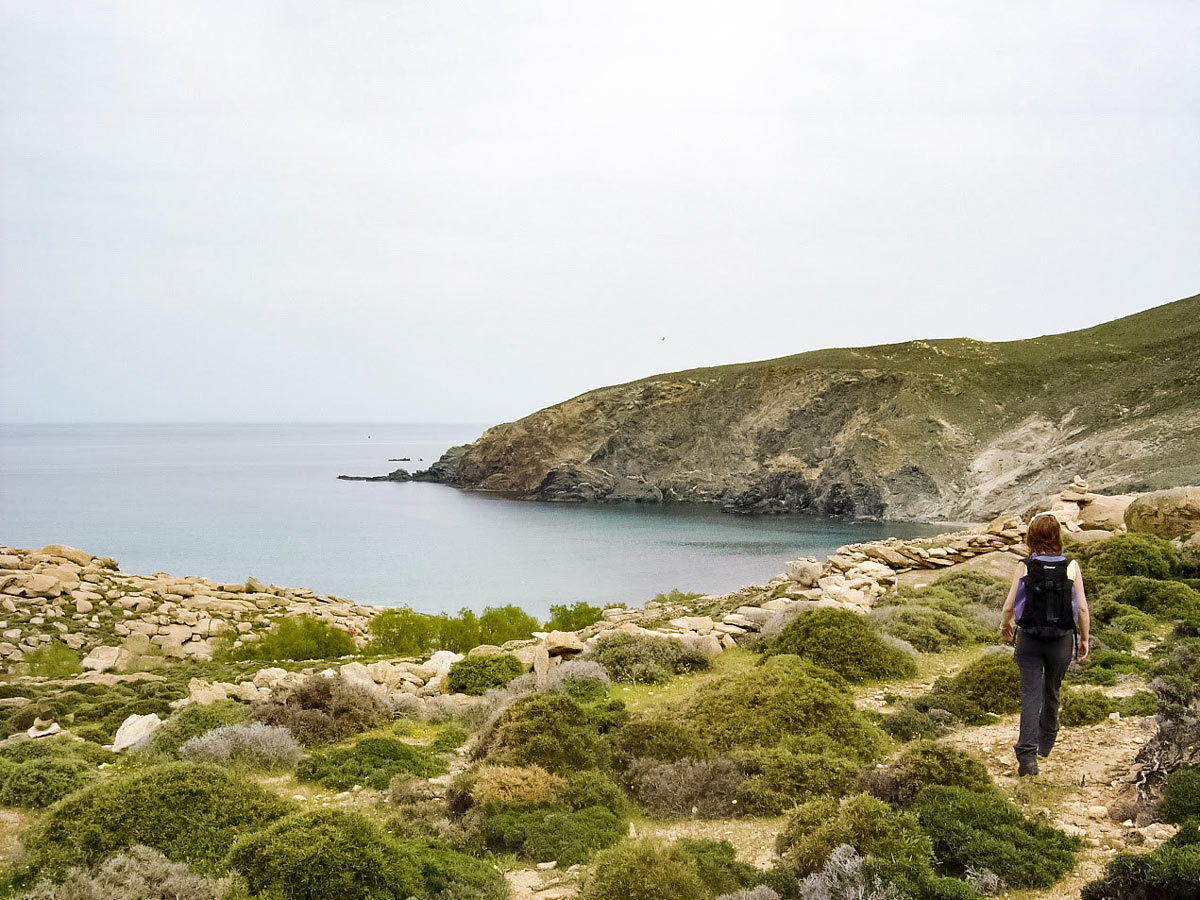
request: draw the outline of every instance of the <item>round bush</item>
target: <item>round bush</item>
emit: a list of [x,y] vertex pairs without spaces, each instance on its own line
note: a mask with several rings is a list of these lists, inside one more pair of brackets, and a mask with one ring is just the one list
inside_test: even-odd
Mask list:
[[624,766],[634,759],[651,759],[663,762],[674,762],[684,759],[703,759],[711,756],[712,750],[692,726],[684,722],[657,716],[648,716],[628,722],[617,734],[615,740],[617,760]]
[[260,640],[235,649],[231,654],[234,659],[253,659],[273,661],[287,661],[337,658],[355,653],[356,647],[349,633],[311,615],[301,615],[277,619],[265,636]]
[[827,739],[792,736],[784,739],[777,747],[736,750],[733,755],[747,776],[739,788],[739,807],[743,812],[767,815],[780,814],[802,803],[822,795],[840,796],[846,793],[854,782],[862,763]]
[[639,759],[632,762],[627,773],[627,780],[633,797],[650,815],[665,818],[694,816],[707,819],[731,818],[739,813],[738,803],[739,791],[745,778],[739,765],[730,759],[699,760],[685,759],[673,762],[663,762],[651,759]]
[[265,724],[287,728],[302,744],[314,744],[339,740],[383,724],[391,718],[390,712],[377,693],[349,681],[340,675],[332,678],[317,674],[310,676],[285,696],[257,702],[251,706],[251,718]]
[[566,787],[566,779],[551,774],[537,765],[519,767],[487,765],[475,771],[456,778],[454,788],[459,791],[466,790],[475,804],[531,804],[550,803],[556,800]]
[[347,790],[357,785],[383,790],[387,788],[393,776],[400,774],[410,774],[428,778],[443,773],[446,769],[445,764],[430,753],[428,749],[409,745],[393,738],[367,737],[347,748],[337,748],[313,753],[299,764],[295,775],[299,781],[317,782],[332,790]]
[[523,668],[519,660],[510,654],[489,655],[468,657],[453,664],[449,670],[448,685],[451,693],[461,693],[473,695],[481,695],[489,689],[504,686],[523,673]]
[[1106,593],[1106,598],[1116,603],[1130,606],[1156,618],[1168,620],[1181,619],[1192,622],[1200,622],[1200,593],[1177,581],[1165,581],[1144,577],[1132,577],[1124,580],[1113,593]]
[[1126,534],[1116,536],[1095,544],[1082,546],[1078,552],[1083,560],[1086,575],[1090,573],[1102,576],[1142,576],[1158,579],[1168,579],[1182,563],[1180,551],[1168,541],[1147,534]]
[[651,635],[612,633],[599,636],[588,656],[602,665],[612,680],[633,683],[661,683],[677,673],[706,670],[709,665],[707,658],[689,649],[679,640]]
[[964,619],[941,610],[920,606],[902,606],[889,612],[883,624],[884,632],[909,643],[918,650],[929,653],[941,652],[952,647],[964,646],[980,639],[980,629]]
[[280,900],[394,900],[425,893],[425,884],[416,861],[375,825],[358,815],[337,810],[323,810],[294,814],[238,841],[229,852],[228,865],[243,876],[253,894],[267,893]]
[[922,790],[912,806],[921,827],[932,841],[935,856],[942,871],[949,875],[964,875],[969,868],[987,868],[1013,888],[1048,888],[1074,868],[1075,854],[1082,842],[1078,839],[1027,819],[995,792],[978,792],[956,787],[932,786]]
[[179,757],[197,762],[232,763],[267,769],[289,766],[298,760],[302,752],[299,744],[289,731],[283,727],[265,725],[259,722],[221,726],[189,740],[179,748]]
[[896,807],[909,807],[923,788],[932,785],[953,786],[975,791],[994,791],[994,784],[984,765],[967,753],[951,745],[929,741],[919,741],[905,748],[893,762],[885,766],[865,770],[859,780],[859,789]]
[[0,781],[0,805],[17,807],[40,808],[50,805],[97,779],[96,765],[77,758],[64,757],[32,759],[15,765],[5,773]]
[[610,761],[607,743],[588,721],[583,709],[564,694],[556,691],[547,691],[521,697],[512,703],[498,719],[487,756],[489,762],[500,765],[522,766],[537,765],[552,773],[603,767]]
[[799,615],[769,646],[770,653],[798,655],[819,666],[835,672],[852,682],[898,677],[904,678],[916,675],[916,663],[910,655],[886,643],[863,616],[843,610],[820,609]]
[[711,746],[719,750],[758,746],[774,746],[789,734],[825,735],[850,756],[865,762],[878,756],[888,741],[854,706],[853,697],[840,679],[795,656],[781,655],[770,658],[753,670],[710,680],[700,685],[682,705],[682,714]]
[[104,778],[56,803],[26,836],[24,854],[19,865],[23,881],[41,875],[60,877],[71,867],[88,867],[108,855],[142,843],[201,872],[217,870],[231,843],[241,835],[257,831],[292,810],[292,805],[279,797],[216,766],[177,762]]
[[1169,841],[1149,853],[1120,853],[1109,862],[1101,878],[1086,884],[1081,894],[1081,900],[1197,900],[1197,886],[1200,882],[1200,844],[1177,845]]
[[222,700],[206,705],[191,703],[181,708],[168,718],[154,733],[150,746],[152,751],[173,756],[177,755],[181,746],[191,739],[219,727],[245,722],[248,714],[247,708],[237,701]]
[[576,865],[587,861],[595,851],[612,846],[625,836],[627,829],[626,822],[611,810],[595,806],[574,810],[564,807],[524,807],[502,806],[489,808],[485,813],[483,828],[489,848],[501,851],[515,851],[534,862],[556,861],[563,866]]
[[975,705],[986,712],[1001,714],[1018,712],[1020,704],[1020,677],[1018,668],[1012,656],[1006,653],[988,653],[969,665],[950,681],[950,693]]
[[1200,818],[1200,766],[1183,766],[1171,772],[1163,784],[1161,815],[1165,822],[1181,823],[1192,817]]
[[216,879],[193,874],[185,864],[172,862],[160,853],[145,846],[138,845],[112,857],[90,870],[72,869],[60,885],[48,879],[38,883],[30,892],[21,895],[22,900],[168,900],[236,900],[227,879]]
[[587,879],[580,894],[580,900],[713,900],[715,894],[702,880],[697,870],[694,859],[679,846],[645,839],[624,842],[595,854],[591,875]]
[[1063,727],[1077,727],[1093,725],[1105,720],[1117,706],[1102,691],[1093,689],[1069,689],[1064,692],[1060,706],[1059,721]]
[[833,798],[820,798],[797,807],[777,840],[777,852],[803,875],[820,871],[832,851],[844,843],[864,856],[870,855],[908,867],[929,870],[932,846],[913,815],[894,810],[887,804],[865,794],[857,794],[840,802]]

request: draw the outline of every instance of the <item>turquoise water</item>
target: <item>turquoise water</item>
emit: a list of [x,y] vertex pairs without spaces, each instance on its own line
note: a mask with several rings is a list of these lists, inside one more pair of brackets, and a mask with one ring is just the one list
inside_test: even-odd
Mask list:
[[[606,506],[586,507],[523,502],[464,492],[436,484],[341,482],[337,474],[382,474],[400,465],[411,471],[429,465],[449,445],[474,440],[485,425],[393,424],[251,425],[239,424],[57,425],[0,425],[0,543],[24,548],[60,542],[116,558],[126,572],[198,575],[232,581],[254,576],[279,585],[304,586],[367,603],[410,606],[430,612],[514,603],[541,617],[553,603],[640,603],[666,589],[719,592],[767,580],[795,555],[823,555],[843,543],[894,534],[904,536],[937,533],[939,527],[896,523],[854,523],[806,517],[748,517],[727,515],[706,507]],[[412,462],[387,462],[390,457],[412,457]]]

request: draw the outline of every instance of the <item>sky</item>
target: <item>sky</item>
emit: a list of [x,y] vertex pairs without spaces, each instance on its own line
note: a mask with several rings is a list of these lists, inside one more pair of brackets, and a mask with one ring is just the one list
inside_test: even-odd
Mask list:
[[1004,340],[1081,328],[1200,292],[1200,5],[1189,0],[944,2],[627,2],[207,0],[203,2],[0,0],[0,421],[507,421],[597,386],[679,369],[780,356],[811,349],[958,336]]

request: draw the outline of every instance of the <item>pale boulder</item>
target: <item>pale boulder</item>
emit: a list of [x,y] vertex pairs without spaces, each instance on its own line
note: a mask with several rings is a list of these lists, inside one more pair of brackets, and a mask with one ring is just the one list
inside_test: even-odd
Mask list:
[[1086,530],[1100,529],[1114,531],[1124,523],[1125,512],[1137,495],[1133,494],[1110,495],[1088,494],[1086,503],[1080,506],[1079,525]]
[[272,690],[284,679],[289,675],[288,671],[280,667],[269,667],[260,670],[255,674],[252,681],[257,688],[265,690]]
[[787,579],[804,587],[810,587],[815,585],[822,572],[822,564],[813,558],[801,558],[785,562],[785,568]]
[[571,654],[583,652],[585,648],[583,642],[575,632],[551,631],[546,637],[544,641],[548,655],[553,656]]
[[447,675],[452,665],[464,658],[463,654],[457,653],[447,650],[440,650],[432,654],[426,665],[434,670],[434,678],[440,678]]
[[367,690],[376,691],[377,685],[368,668],[360,662],[351,662],[341,666],[340,671],[341,676],[349,683]]
[[1151,534],[1168,539],[1188,536],[1200,531],[1200,486],[1187,486],[1141,494],[1125,510],[1124,522],[1130,532]]
[[120,752],[139,749],[148,745],[154,733],[163,723],[159,716],[154,713],[143,715],[131,715],[121,724],[116,733],[112,746],[113,752]]
[[83,669],[99,672],[103,672],[116,667],[120,656],[120,648],[109,646],[97,646],[80,662]]

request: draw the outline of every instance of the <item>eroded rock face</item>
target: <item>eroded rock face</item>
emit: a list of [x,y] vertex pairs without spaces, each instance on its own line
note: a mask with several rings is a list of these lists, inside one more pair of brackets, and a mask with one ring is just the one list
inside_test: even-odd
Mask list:
[[1186,486],[1142,494],[1129,504],[1124,516],[1124,522],[1130,532],[1146,533],[1169,539],[1186,537],[1200,531],[1200,486]]
[[113,752],[119,752],[140,749],[148,745],[154,733],[162,724],[163,720],[155,713],[143,715],[133,715],[127,718],[117,730],[113,743]]

